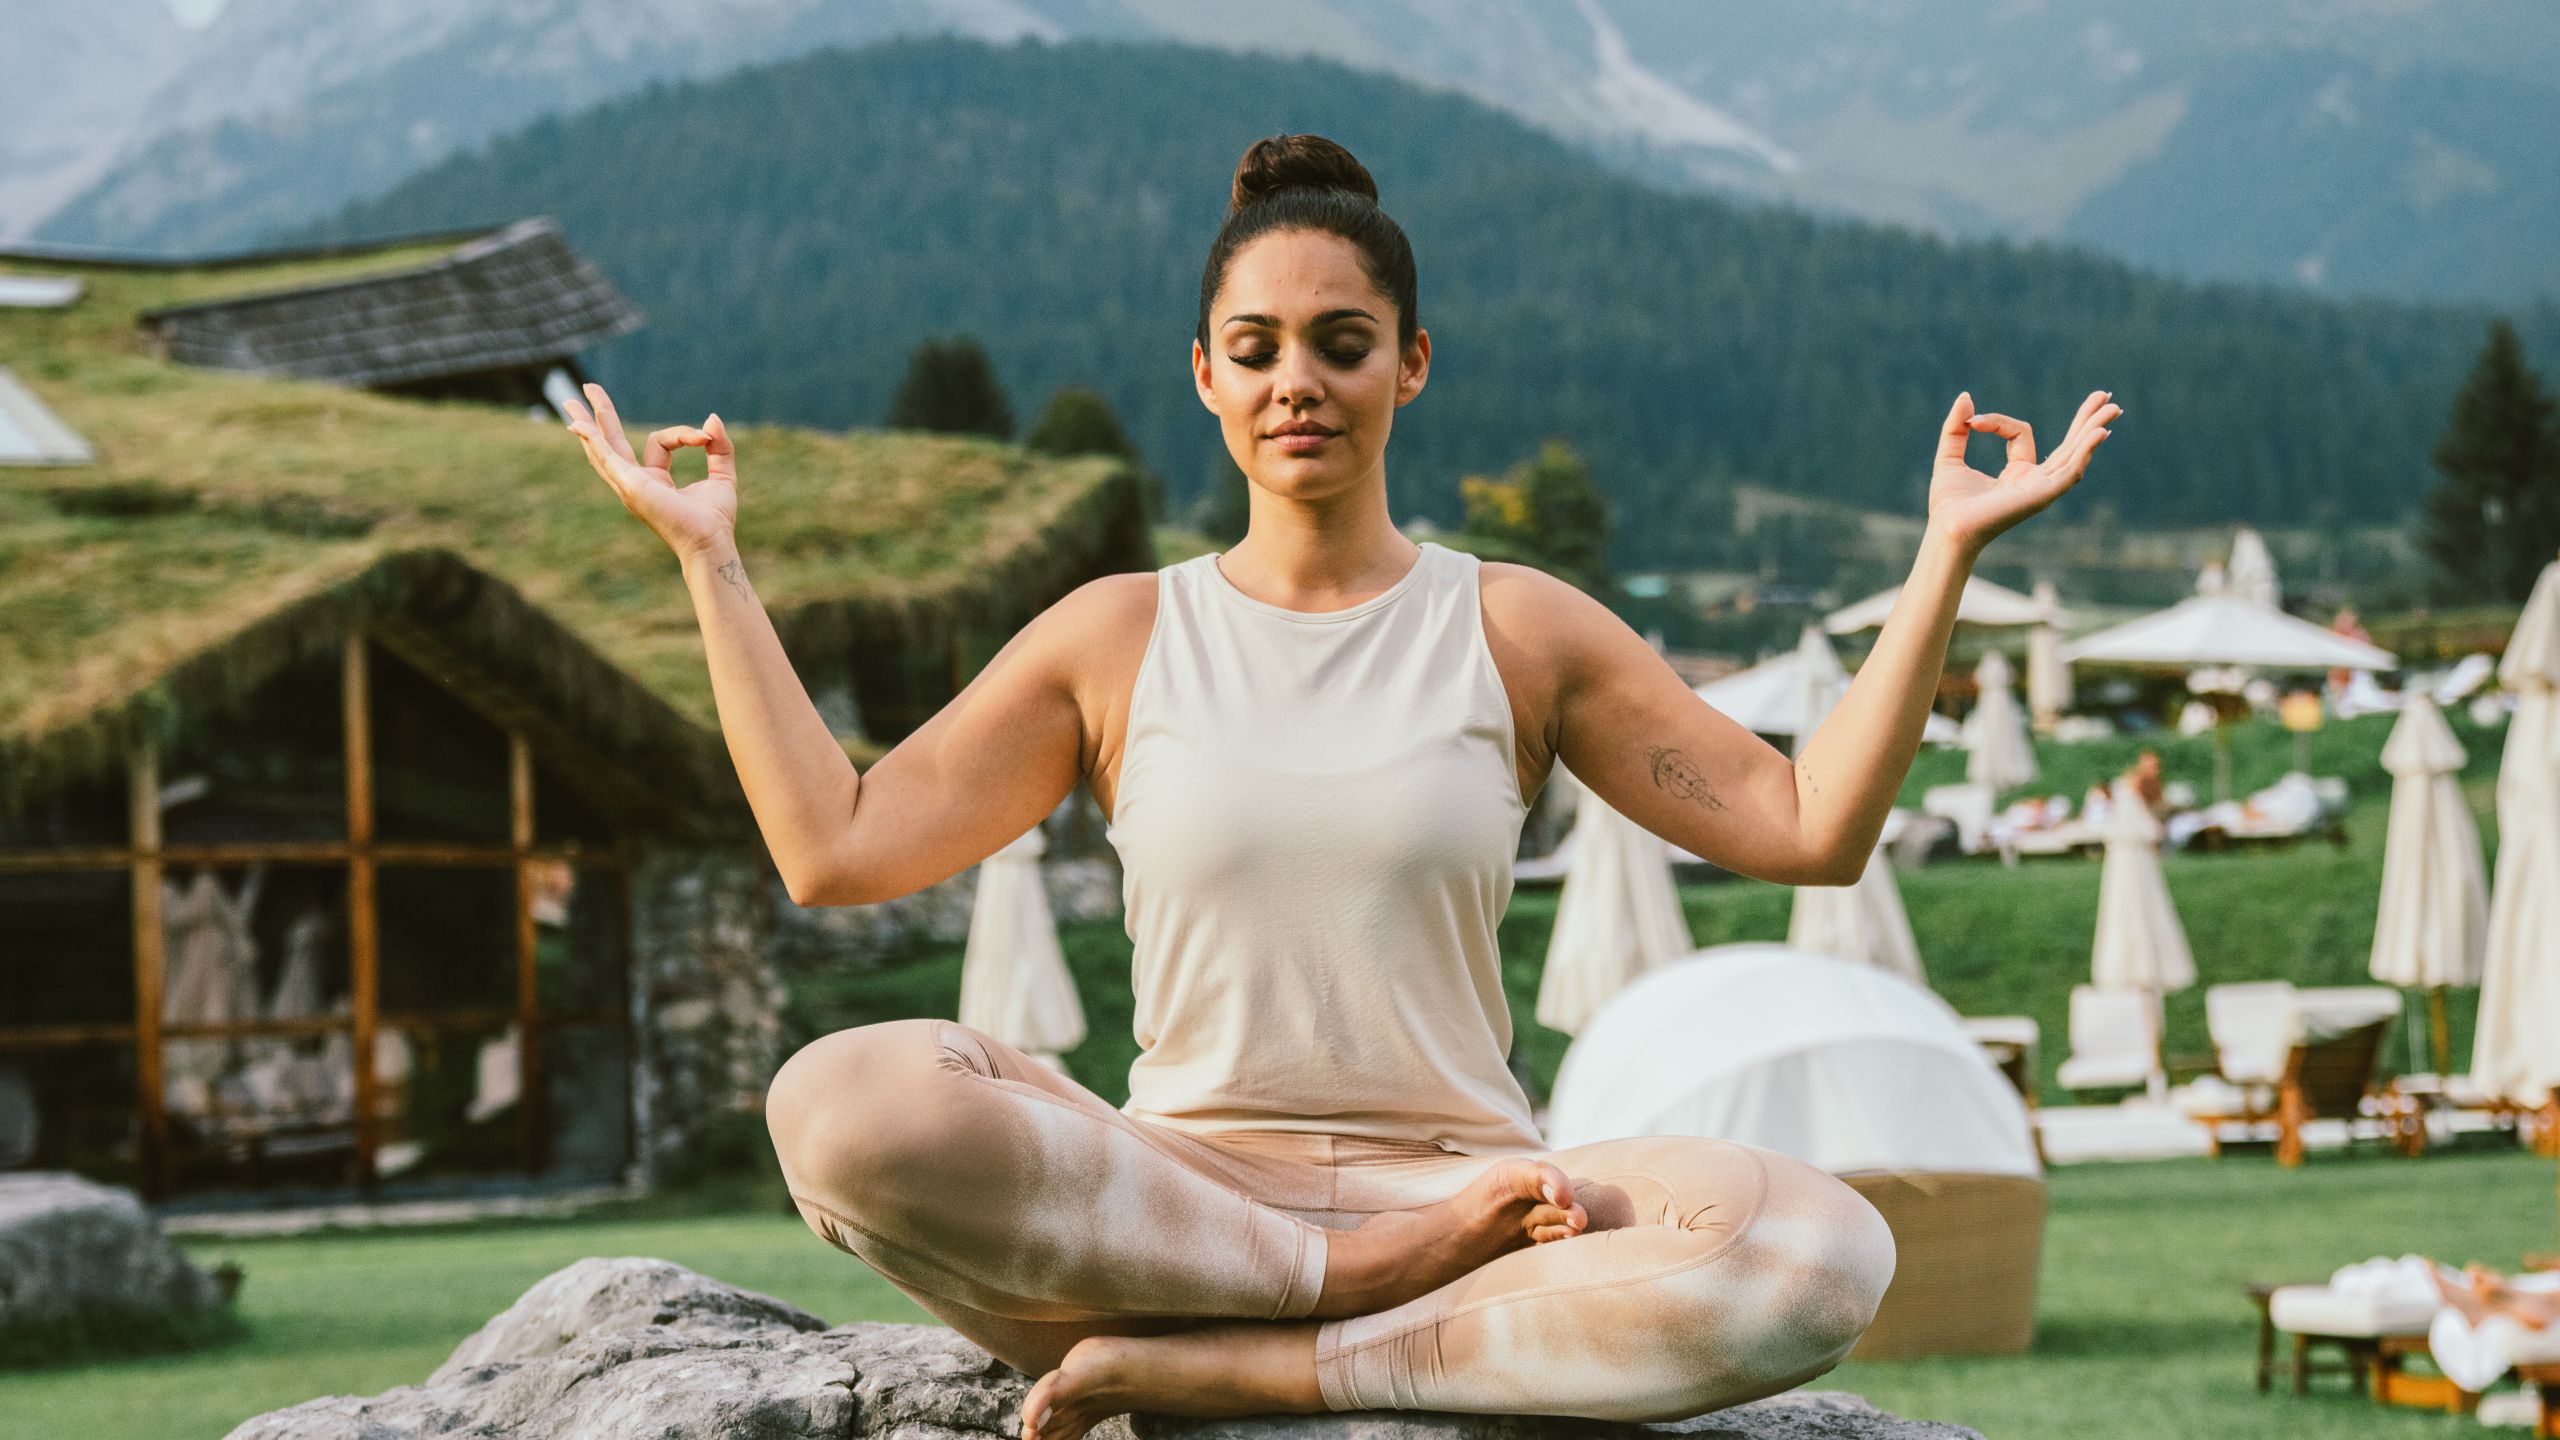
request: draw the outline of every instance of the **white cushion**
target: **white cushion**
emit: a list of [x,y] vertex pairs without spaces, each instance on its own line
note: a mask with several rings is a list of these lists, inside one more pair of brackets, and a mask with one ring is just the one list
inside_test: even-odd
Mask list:
[[2365,1337],[2426,1334],[2440,1302],[2417,1303],[2411,1298],[2342,1293],[2326,1286],[2301,1285],[2280,1287],[2270,1296],[2269,1313],[2274,1326],[2289,1333]]

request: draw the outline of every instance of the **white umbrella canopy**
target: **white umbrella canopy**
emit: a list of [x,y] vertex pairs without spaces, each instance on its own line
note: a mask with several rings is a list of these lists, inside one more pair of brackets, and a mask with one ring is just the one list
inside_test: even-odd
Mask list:
[[2093,985],[2102,990],[2146,992],[2156,996],[2188,988],[2197,980],[2192,955],[2158,860],[2157,846],[2164,831],[2132,783],[2120,777],[2111,789],[2092,964]]
[[1807,625],[1795,649],[1698,687],[1693,692],[1754,733],[1799,739],[1813,730],[1845,691],[1850,680],[1835,652],[1817,627]]
[[2528,1107],[2541,1107],[2560,1086],[2560,562],[2543,569],[2497,669],[2501,682],[2516,698],[2498,780],[2499,845],[2492,892],[2471,1078],[2484,1091]]
[[1085,1017],[1061,949],[1038,862],[1047,845],[1040,827],[1036,825],[981,862],[965,950],[958,1020],[1055,1066],[1057,1056],[1080,1045],[1088,1033]]
[[2062,658],[2074,664],[2103,663],[2189,667],[2213,665],[2248,666],[2273,670],[2392,669],[2399,663],[2392,653],[2251,601],[2226,593],[2193,597],[2163,610],[2082,638],[2063,647]]
[[1693,949],[1695,944],[1679,904],[1666,842],[1616,811],[1585,784],[1571,833],[1575,848],[1560,894],[1533,1017],[1540,1024],[1567,1034],[1578,1033],[1598,1010],[1636,977]]
[[2040,720],[2065,713],[2073,703],[2072,681],[2069,664],[2062,659],[2063,627],[2068,621],[2051,580],[2038,580],[2032,597],[2048,616],[2028,630],[2026,678],[2030,713]]
[[2384,983],[2418,989],[2479,984],[2487,924],[2487,885],[2478,828],[2457,779],[2467,755],[2435,705],[2423,692],[2412,692],[2382,751],[2382,764],[2394,777],[2381,892],[2369,973]]
[[1786,944],[1793,948],[1849,960],[1892,973],[1924,987],[1928,983],[1907,913],[1882,848],[1871,851],[1859,881],[1845,887],[1809,886],[1794,889]]
[[1962,724],[1968,754],[1967,779],[1997,792],[2033,781],[2039,773],[2024,719],[2011,688],[2011,671],[2005,656],[1997,649],[1986,651],[1974,670],[1979,695],[1975,707]]
[[2280,589],[2272,556],[2262,536],[2253,527],[2241,526],[2236,532],[2226,573],[2228,594],[2271,608],[2280,608]]
[[[1961,623],[2001,626],[2027,626],[2045,621],[2049,612],[2034,598],[1976,576],[1968,576],[1960,598],[1957,619]],[[1823,629],[1834,636],[1882,626],[1899,595],[1899,586],[1877,593],[1828,614],[1823,621]]]

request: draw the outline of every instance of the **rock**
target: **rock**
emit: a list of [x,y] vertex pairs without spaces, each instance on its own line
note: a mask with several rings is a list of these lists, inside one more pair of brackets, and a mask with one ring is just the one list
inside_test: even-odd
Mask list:
[[[398,1387],[373,1397],[329,1397],[248,1420],[228,1440],[404,1440],[412,1437],[502,1434],[528,1440],[688,1440],[748,1436],[872,1440],[1013,1440],[1031,1379],[944,1327],[867,1321],[835,1327],[770,1297],[730,1286],[659,1259],[585,1259],[543,1280],[471,1337],[422,1385]],[[1971,1429],[1897,1419],[1845,1394],[1798,1393],[1679,1422],[1639,1426],[1561,1418],[1394,1411],[1202,1421],[1150,1416],[1116,1418],[1092,1432],[1096,1440],[1600,1440],[1656,1434],[1734,1440],[1981,1440]]]
[[171,1243],[132,1190],[99,1184],[65,1171],[0,1174],[0,1331],[58,1324],[81,1316],[162,1315],[211,1307],[225,1298],[221,1285]]

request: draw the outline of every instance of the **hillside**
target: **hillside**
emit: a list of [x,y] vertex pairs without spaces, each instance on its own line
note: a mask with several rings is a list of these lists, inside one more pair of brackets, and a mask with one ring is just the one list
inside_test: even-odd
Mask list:
[[[1653,190],[1475,102],[1319,62],[1088,42],[995,46],[941,38],[829,53],[637,96],[526,130],[443,164],[299,237],[339,239],[546,212],[652,317],[652,328],[598,352],[602,371],[649,410],[845,427],[875,423],[918,340],[958,330],[984,339],[1021,415],[1068,382],[1102,388],[1181,503],[1211,471],[1220,441],[1186,377],[1198,273],[1240,151],[1279,129],[1327,132],[1361,154],[1417,248],[1436,363],[1427,396],[1401,412],[1389,483],[1398,513],[1454,523],[1458,477],[1507,467],[1549,433],[1569,435],[1617,502],[1623,564],[1709,561],[1726,528],[1716,482],[1741,478],[1877,509],[1915,511],[1933,432],[1957,389],[2055,430],[2090,387],[2115,389],[2129,410],[2098,477],[2065,503],[2109,500],[2132,525],[2327,514],[2344,523],[2402,518],[2431,481],[2426,454],[2485,329],[2487,313],[2180,284],[2079,252],[1961,243]],[[2525,316],[2529,349],[2560,356],[2560,306]]]
[[1787,5],[1717,6],[1686,0],[1292,0],[1241,8],[1143,0],[386,0],[102,0],[13,35],[49,79],[48,99],[0,131],[0,234],[201,254],[255,243],[269,228],[307,222],[487,138],[648,86],[906,34],[1155,41],[1316,56],[1467,95],[1664,187],[1748,196],[1952,236],[2068,240],[2191,278],[2271,281],[2324,293],[2507,302],[2560,292],[2560,257],[2541,239],[2560,227],[2560,34],[2545,0],[2296,0],[2273,6],[2210,0],[1797,0]]

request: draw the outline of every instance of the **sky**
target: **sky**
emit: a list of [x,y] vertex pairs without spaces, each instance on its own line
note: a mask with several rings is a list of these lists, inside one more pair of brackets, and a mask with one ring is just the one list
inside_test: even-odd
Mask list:
[[228,0],[167,0],[169,9],[180,24],[190,28],[200,28],[211,23],[220,13]]

